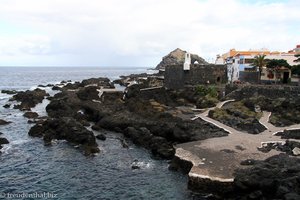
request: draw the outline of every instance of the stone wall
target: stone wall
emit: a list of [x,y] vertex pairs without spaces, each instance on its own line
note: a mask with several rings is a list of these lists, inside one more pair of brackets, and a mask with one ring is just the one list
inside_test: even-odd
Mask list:
[[184,71],[182,65],[175,65],[167,66],[165,69],[165,87],[171,89],[178,89],[182,88],[187,85],[191,85],[206,84],[208,81],[210,84],[214,84],[227,83],[228,80],[227,75],[227,69],[225,65],[204,65],[192,64],[189,70]]
[[300,98],[300,87],[298,86],[277,85],[227,85],[225,90],[226,90],[227,99],[228,98],[239,100],[244,98],[248,98],[261,95],[272,99],[279,98]]
[[183,66],[181,65],[172,65],[170,66],[166,66],[165,69],[164,82],[164,86],[169,89],[180,89],[184,87],[184,75]]
[[240,71],[239,78],[239,80],[243,82],[254,83],[259,83],[259,72],[252,72],[244,71]]

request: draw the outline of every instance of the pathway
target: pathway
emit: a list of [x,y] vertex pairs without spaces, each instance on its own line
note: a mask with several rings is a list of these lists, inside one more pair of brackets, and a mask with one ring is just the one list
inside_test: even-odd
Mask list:
[[[206,179],[222,182],[232,182],[234,178],[233,174],[236,169],[244,166],[240,165],[241,161],[248,159],[253,159],[262,160],[274,155],[281,153],[273,149],[269,153],[264,153],[256,149],[269,142],[279,142],[284,143],[286,139],[282,139],[274,134],[283,130],[300,129],[300,124],[286,127],[276,127],[269,123],[270,112],[264,112],[259,122],[268,129],[257,135],[250,134],[242,131],[239,131],[220,122],[208,117],[208,112],[214,108],[208,109],[204,112],[195,116],[190,120],[194,120],[200,118],[230,133],[228,136],[208,139],[204,140],[180,144],[175,146],[176,150],[176,156],[183,160],[189,161],[193,163],[193,167],[189,173],[189,178]],[[217,107],[220,108],[226,103],[235,100],[229,100],[218,104]]]

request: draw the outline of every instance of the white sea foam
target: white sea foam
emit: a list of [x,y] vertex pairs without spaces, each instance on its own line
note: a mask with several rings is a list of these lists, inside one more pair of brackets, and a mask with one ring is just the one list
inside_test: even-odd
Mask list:
[[32,86],[32,88],[31,86],[29,90],[34,90],[38,88],[37,86]]
[[13,95],[10,95],[3,93],[0,92],[0,100],[10,99],[9,98]]
[[136,161],[132,163],[132,166],[136,166],[142,169],[149,169],[153,167],[153,163],[142,161]]
[[3,149],[2,147],[1,152],[4,154],[9,154],[13,152],[16,152],[20,150],[17,146],[21,145],[30,141],[27,139],[21,139],[19,140],[14,140],[9,142],[11,143],[3,145]]

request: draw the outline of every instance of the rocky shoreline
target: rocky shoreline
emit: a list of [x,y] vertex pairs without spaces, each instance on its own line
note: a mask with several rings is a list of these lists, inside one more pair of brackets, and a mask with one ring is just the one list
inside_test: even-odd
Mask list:
[[[0,149],[4,148],[3,147],[2,145],[9,144],[9,142],[6,138],[2,137],[0,137]],[[6,125],[12,123],[10,121],[6,121],[2,119],[0,119],[0,126]],[[1,135],[4,133],[0,132],[0,136]],[[1,155],[1,150],[0,153]]]
[[[196,115],[204,111],[195,108],[202,108],[207,109],[208,103],[203,101],[205,96],[197,91],[197,88],[190,87],[182,90],[168,90],[162,87],[161,74],[147,75],[143,74],[123,77],[113,83],[108,78],[93,78],[74,83],[70,82],[63,82],[58,85],[47,85],[58,92],[52,97],[45,90],[39,89],[24,92],[10,91],[1,91],[13,95],[10,102],[4,107],[9,108],[13,103],[15,108],[25,112],[23,116],[29,118],[28,123],[34,123],[28,134],[33,137],[39,137],[43,139],[45,145],[51,145],[53,140],[65,140],[79,147],[87,155],[93,155],[100,152],[96,139],[105,140],[105,135],[95,135],[88,129],[99,130],[107,130],[121,133],[136,144],[150,150],[156,158],[168,159],[172,160],[169,168],[173,170],[181,169],[187,174],[191,169],[192,165],[189,161],[185,161],[176,156],[176,145],[189,142],[207,140],[205,139],[228,136],[229,132],[199,118],[190,120]],[[259,134],[266,129],[259,123],[260,113],[256,111],[257,105],[264,110],[275,111],[269,122],[277,126],[282,126],[276,118],[286,116],[284,108],[293,113],[299,112],[297,98],[287,100],[281,99],[267,99],[270,97],[258,96],[251,99],[245,98],[236,99],[236,102],[230,103],[219,109],[210,110],[207,115],[229,126],[253,134]],[[276,172],[281,166],[279,160],[288,163],[298,163],[298,158],[291,158],[287,156],[279,156],[263,161],[255,161],[252,166],[237,171],[236,178],[230,187],[226,187],[228,192],[220,192],[221,189],[196,179],[189,182],[189,188],[200,191],[197,186],[199,183],[207,185],[207,192],[215,193],[217,197],[233,198],[231,194],[238,194],[240,198],[254,198],[270,197],[267,192],[271,189],[278,190],[283,187],[287,188],[285,192],[277,193],[272,197],[291,199],[299,194],[299,185],[296,185],[296,189],[289,189],[286,184],[273,186],[273,182],[285,180],[289,177],[293,179],[300,174],[297,170],[283,175],[278,178],[270,175],[262,178],[273,180],[271,186],[255,185],[255,187],[249,186],[253,183],[245,182],[247,176],[252,176],[253,170],[259,174],[263,172],[264,166],[270,164]],[[31,111],[33,107],[42,102],[46,97],[50,102],[46,108],[48,116],[41,116]],[[295,124],[297,120],[288,117],[282,124],[286,125]],[[124,91],[116,89],[114,84],[119,84],[127,87]],[[225,97],[228,98],[239,97],[239,90]],[[287,133],[292,138],[298,138],[297,132]],[[128,147],[127,141],[121,141],[124,148]],[[7,144],[1,137],[2,144]]]

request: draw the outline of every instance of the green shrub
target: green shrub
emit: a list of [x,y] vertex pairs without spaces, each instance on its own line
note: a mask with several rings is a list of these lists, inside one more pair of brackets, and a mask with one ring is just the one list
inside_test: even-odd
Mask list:
[[204,108],[215,107],[218,102],[219,102],[217,98],[213,97],[209,96],[211,95],[206,95],[206,96],[199,98],[196,104],[196,107],[199,108]]
[[218,97],[218,92],[216,88],[212,86],[210,86],[198,85],[196,88],[196,94],[203,96],[208,96],[216,98]]

